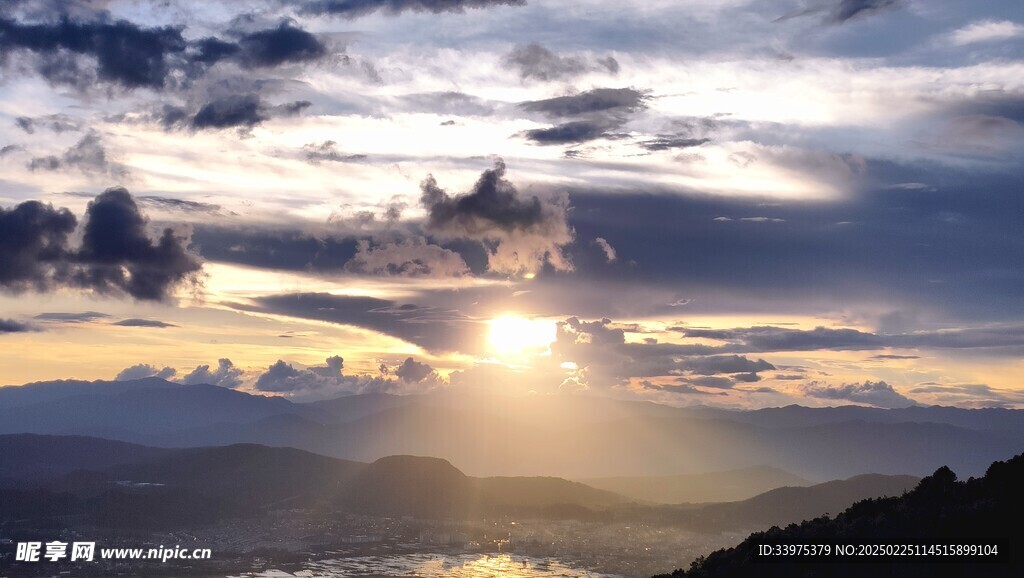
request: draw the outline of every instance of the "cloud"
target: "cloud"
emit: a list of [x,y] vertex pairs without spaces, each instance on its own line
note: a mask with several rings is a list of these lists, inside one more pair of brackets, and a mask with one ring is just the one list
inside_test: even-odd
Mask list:
[[436,377],[436,373],[432,367],[425,363],[415,361],[411,356],[402,361],[404,362],[391,372],[404,381],[411,383],[419,383],[433,375]]
[[47,312],[36,315],[34,319],[45,321],[51,321],[67,323],[82,323],[110,317],[108,314],[92,311],[85,311],[87,312],[75,313]]
[[775,351],[807,351],[827,349],[838,350],[864,350],[877,349],[884,346],[884,339],[877,335],[852,329],[833,329],[818,327],[812,330],[802,330],[765,326],[718,330],[677,328],[685,337],[710,339],[727,341],[737,345],[739,350],[760,352]]
[[[634,379],[661,377],[671,377],[675,383],[705,387],[731,388],[736,381],[757,381],[759,372],[776,369],[774,365],[762,359],[753,360],[740,355],[721,355],[721,348],[698,344],[673,344],[650,341],[639,343],[626,341],[626,333],[638,331],[638,327],[613,323],[610,319],[585,321],[572,317],[557,323],[556,340],[551,346],[553,361],[557,363],[570,363],[587,369],[588,385],[592,387],[610,387],[621,386]],[[717,377],[717,379],[702,379],[706,377]]]
[[543,81],[561,80],[574,77],[590,71],[597,70],[615,74],[619,71],[619,62],[611,56],[593,61],[589,61],[579,56],[559,56],[535,42],[527,45],[516,46],[504,59],[505,63],[518,68],[520,79],[535,79]]
[[176,374],[176,370],[170,367],[165,367],[161,369],[149,364],[139,364],[126,368],[119,372],[115,378],[116,381],[127,381],[152,377],[156,377],[167,380],[171,379]]
[[691,358],[684,361],[681,366],[687,370],[700,375],[751,373],[755,374],[760,371],[775,370],[775,366],[762,359],[754,361],[740,355],[726,355],[724,356],[712,356]]
[[209,203],[168,197],[148,195],[136,196],[136,201],[140,204],[164,210],[195,214],[205,214],[223,216],[222,209],[220,205]]
[[239,41],[240,50],[237,54],[243,66],[253,68],[277,66],[288,63],[296,63],[317,60],[325,55],[327,49],[316,37],[288,22],[284,22],[276,28],[258,31],[244,36]]
[[856,18],[866,17],[881,11],[897,8],[901,5],[901,0],[839,0],[836,5],[831,11],[828,18],[829,21],[836,24],[841,24]]
[[376,393],[402,390],[401,386],[393,380],[375,376],[363,375],[343,375],[344,360],[339,356],[333,356],[326,359],[326,366],[321,366],[299,369],[279,359],[257,378],[253,388],[259,391],[279,393],[291,398],[308,399],[321,399],[345,394],[360,393]]
[[237,368],[230,359],[225,358],[221,358],[216,369],[211,371],[209,365],[199,365],[193,371],[182,377],[179,381],[185,385],[204,384],[215,385],[230,388],[237,388],[242,384],[244,373],[241,369]]
[[139,300],[166,300],[173,289],[190,279],[195,281],[195,275],[201,268],[200,261],[186,250],[187,240],[177,235],[172,228],[166,228],[155,242],[147,232],[147,220],[127,190],[115,187],[99,195],[88,205],[81,247],[77,250],[76,260],[85,265],[76,269],[69,277],[72,284],[102,293],[124,292]]
[[33,117],[22,116],[15,119],[15,124],[28,134],[34,134],[37,128],[44,128],[58,134],[66,132],[77,132],[83,130],[84,124],[81,120],[74,118],[64,114],[52,114]]
[[530,112],[538,112],[551,117],[573,117],[595,113],[622,112],[633,112],[646,108],[646,102],[647,98],[644,93],[632,88],[597,88],[574,95],[556,97],[542,100],[522,102],[518,107]]
[[602,249],[608,263],[617,261],[617,254],[615,250],[607,240],[601,237],[597,237],[594,241],[595,244]]
[[275,106],[265,103],[258,94],[251,94],[231,95],[215,99],[203,105],[190,117],[183,109],[171,108],[164,111],[162,121],[165,127],[182,126],[185,122],[191,128],[197,130],[236,128],[250,129],[272,118],[296,116],[312,104],[307,101],[296,101]]
[[677,382],[684,384],[708,388],[721,389],[731,389],[734,385],[734,381],[728,377],[704,376],[699,377],[681,378]]
[[445,352],[458,351],[473,353],[481,351],[485,328],[484,324],[453,310],[369,297],[348,296],[323,293],[298,293],[277,295],[257,298],[254,306],[234,304],[236,309],[278,314],[307,319],[312,319],[366,328],[399,338],[433,352]]
[[585,121],[572,121],[547,128],[526,130],[521,134],[539,145],[553,145],[574,144],[602,138],[618,139],[618,135],[612,134],[605,131],[616,127],[619,123],[611,123],[602,120],[598,121],[583,120]]
[[1009,21],[981,20],[967,25],[952,32],[949,37],[951,42],[955,45],[960,46],[982,42],[987,42],[1010,39],[1024,35],[1024,25]]
[[57,23],[23,24],[7,19],[0,19],[0,46],[4,51],[25,50],[45,57],[37,66],[37,70],[54,83],[76,84],[77,63],[70,57],[77,55],[95,58],[97,79],[101,81],[117,84],[126,88],[160,88],[164,86],[169,69],[168,56],[185,51],[186,45],[179,29],[173,27],[143,28],[126,21],[104,22],[76,22],[65,17]]
[[0,334],[13,333],[18,333],[36,331],[36,329],[30,325],[10,319],[0,318]]
[[17,292],[30,289],[45,290],[52,287],[56,279],[64,277],[70,268],[68,238],[75,229],[77,220],[68,209],[56,209],[51,205],[45,205],[36,201],[27,201],[9,209],[0,208],[0,287]]
[[803,386],[803,393],[808,396],[823,399],[848,401],[866,404],[882,408],[898,408],[918,405],[915,401],[895,391],[892,386],[883,381],[866,381],[862,383],[831,385],[815,382]]
[[352,162],[364,160],[368,157],[362,154],[346,154],[339,152],[336,141],[329,140],[319,143],[309,143],[303,146],[302,149],[304,158],[311,164],[317,164],[322,161],[339,162]]
[[129,327],[138,327],[159,328],[178,327],[176,325],[156,320],[152,320],[136,318],[127,318],[114,323],[113,325]]
[[522,110],[539,113],[550,118],[571,118],[572,120],[547,128],[527,130],[522,135],[538,144],[555,145],[583,142],[600,138],[617,139],[626,136],[609,132],[623,125],[629,115],[646,107],[647,98],[644,93],[632,88],[597,88],[574,95],[556,97],[542,100],[522,102],[518,105]]
[[526,6],[526,0],[292,0],[300,5],[300,13],[319,15],[335,15],[350,19],[358,18],[380,11],[390,15],[397,15],[404,12],[429,13],[437,14],[446,13],[461,13],[468,9],[480,9],[504,6]]
[[655,138],[641,141],[636,144],[651,152],[657,151],[670,150],[680,148],[693,148],[710,142],[710,138],[694,138],[669,135],[660,135]]
[[926,396],[935,403],[945,405],[954,405],[960,407],[1000,407],[1015,408],[1024,402],[1024,393],[1016,390],[999,389],[983,384],[941,384],[933,382],[923,383],[910,390],[911,394]]
[[122,165],[110,162],[100,136],[97,132],[91,131],[85,135],[74,145],[70,147],[59,157],[55,156],[37,157],[30,161],[28,166],[32,171],[43,170],[53,171],[65,168],[75,168],[87,173],[103,173],[122,178],[127,175],[127,169]]
[[394,99],[400,108],[416,112],[428,112],[441,115],[476,116],[482,117],[492,115],[495,111],[496,104],[472,95],[456,91],[437,91],[435,92],[423,92],[403,95]]
[[470,239],[482,242],[488,252],[488,268],[496,273],[513,274],[537,273],[544,265],[559,270],[570,270],[573,265],[562,249],[574,239],[574,233],[567,221],[568,202],[566,198],[553,199],[543,202],[536,196],[525,198],[520,196],[514,185],[504,177],[506,170],[504,162],[498,159],[493,169],[485,171],[468,193],[452,196],[439,187],[432,175],[421,183],[421,203],[429,214],[425,226],[430,233],[446,239]]
[[434,278],[459,277],[471,274],[470,270],[461,256],[456,252],[429,243],[422,237],[414,237],[395,242],[372,246],[369,240],[359,240],[357,251],[353,258],[345,264],[344,269],[352,273],[381,276],[404,277],[430,277]]

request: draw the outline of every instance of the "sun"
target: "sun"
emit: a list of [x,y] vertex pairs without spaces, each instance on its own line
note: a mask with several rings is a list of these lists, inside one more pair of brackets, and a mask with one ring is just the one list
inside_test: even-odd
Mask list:
[[502,316],[489,321],[488,342],[494,353],[505,356],[512,356],[544,352],[556,338],[556,324],[552,321],[540,319],[531,319],[515,316]]

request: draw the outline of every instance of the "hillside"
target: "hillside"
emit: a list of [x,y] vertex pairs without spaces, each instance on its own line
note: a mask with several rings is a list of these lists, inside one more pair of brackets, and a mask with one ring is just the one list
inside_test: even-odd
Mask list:
[[[1024,575],[1024,554],[1017,548],[1020,516],[1024,511],[1024,499],[1019,491],[1024,484],[1024,457],[1023,453],[1009,460],[992,463],[984,477],[958,481],[955,473],[947,467],[940,468],[903,496],[860,501],[832,518],[825,516],[782,528],[777,527],[753,534],[736,547],[716,551],[694,562],[689,570],[680,569],[656,578],[735,578],[753,576],[802,578],[826,575],[842,578],[866,575],[912,577],[979,577]],[[809,561],[765,562],[757,558],[759,544],[998,544],[1002,553],[997,562],[953,560],[880,561],[867,565],[849,560],[827,563]]]
[[787,486],[793,487],[810,486],[812,482],[789,472],[769,466],[755,466],[734,470],[683,475],[665,476],[591,478],[579,480],[584,484],[616,493],[637,500],[665,504],[740,501],[776,488]]
[[[7,476],[0,476],[0,519],[31,518],[53,515],[52,503],[62,503],[61,513],[101,523],[127,527],[165,527],[188,522],[206,523],[229,517],[254,517],[269,509],[310,507],[379,516],[408,516],[437,519],[466,519],[503,510],[539,511],[554,504],[593,509],[624,502],[626,498],[559,478],[470,478],[444,459],[403,455],[385,457],[370,464],[337,459],[291,448],[279,448],[248,444],[219,447],[168,450],[81,437],[20,435],[0,437],[0,445],[8,455],[19,457],[18,461],[4,460]],[[53,459],[62,466],[49,469],[21,469],[32,461]],[[59,462],[62,455],[79,457]]]

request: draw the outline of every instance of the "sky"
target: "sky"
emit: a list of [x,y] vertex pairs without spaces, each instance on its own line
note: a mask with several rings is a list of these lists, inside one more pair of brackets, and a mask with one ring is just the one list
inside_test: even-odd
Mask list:
[[414,393],[448,389],[556,395],[599,395],[672,404],[751,408],[789,405],[1024,407],[1024,169],[1024,15],[1018,1],[828,0],[233,0],[171,3],[152,0],[13,0],[0,13],[0,385],[59,379],[126,379],[155,376],[307,401],[355,393]]

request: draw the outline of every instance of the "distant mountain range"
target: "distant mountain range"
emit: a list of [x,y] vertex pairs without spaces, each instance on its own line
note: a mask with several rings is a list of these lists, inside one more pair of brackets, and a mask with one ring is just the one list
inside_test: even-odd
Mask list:
[[[79,516],[115,527],[170,526],[181,523],[202,523],[233,516],[254,516],[267,509],[322,506],[365,515],[465,519],[520,510],[537,511],[555,505],[597,510],[628,501],[622,496],[563,479],[547,477],[471,478],[443,459],[411,456],[389,456],[368,464],[327,457],[291,448],[274,448],[250,444],[206,448],[162,449],[94,438],[17,434],[0,436],[0,519],[12,519],[12,512],[25,519],[41,516]],[[61,504],[56,511],[50,504]]]
[[444,458],[477,476],[524,476],[553,475],[577,480],[610,477],[684,475],[748,468],[767,463],[802,479],[819,480],[845,478],[866,472],[925,475],[944,463],[969,475],[982,473],[990,462],[1024,451],[1024,410],[927,407],[887,410],[853,407],[811,409],[795,406],[746,412],[702,408],[677,408],[650,403],[585,396],[506,396],[478,394],[464,388],[421,395],[358,395],[311,403],[293,403],[278,397],[265,397],[208,385],[183,385],[154,378],[121,382],[51,382],[0,388],[0,432],[92,436],[163,448],[217,446],[246,443],[295,448],[343,459],[369,463],[389,455],[417,455]]
[[[769,578],[797,578],[827,576],[838,578],[872,576],[921,578],[1006,577],[1024,575],[1024,554],[1019,547],[1019,527],[1024,508],[1024,497],[1019,489],[1024,486],[1024,454],[1008,460],[994,462],[983,477],[958,481],[955,473],[947,467],[940,468],[905,495],[860,501],[832,518],[823,517],[755,533],[734,548],[719,550],[695,561],[689,570],[680,569],[654,578],[737,578],[753,576]],[[825,562],[811,558],[767,561],[759,556],[759,545],[801,545],[838,545],[854,544],[996,545],[1001,555],[998,559],[955,559],[944,555],[869,562],[851,557]]]
[[773,489],[786,486],[799,487],[812,485],[811,481],[781,469],[763,465],[729,471],[667,476],[592,478],[579,480],[589,486],[614,492],[635,500],[666,504],[713,502],[727,502],[743,500]]
[[[250,444],[205,448],[161,449],[93,438],[18,434],[0,436],[0,454],[11,459],[0,460],[0,521],[43,524],[70,519],[118,529],[147,528],[167,529],[228,519],[258,517],[273,509],[314,508],[388,517],[407,516],[430,519],[476,519],[501,515],[544,518],[636,522],[708,532],[735,531],[797,521],[842,509],[863,498],[900,494],[918,481],[917,477],[868,475],[806,487],[780,487],[743,501],[711,504],[651,505],[637,504],[620,495],[561,478],[545,477],[469,477],[444,459],[409,456],[390,456],[368,463],[341,460],[290,448],[274,448]],[[39,463],[52,464],[45,470],[32,466]]]

